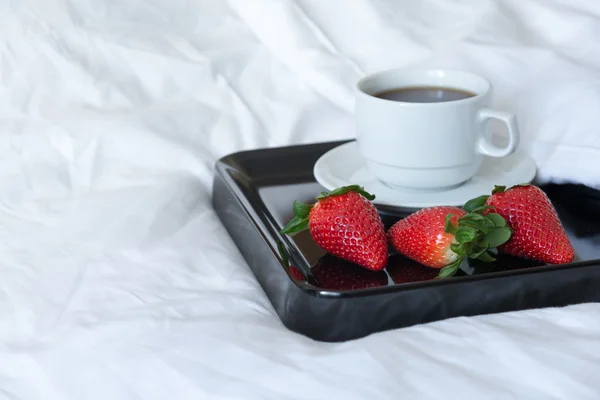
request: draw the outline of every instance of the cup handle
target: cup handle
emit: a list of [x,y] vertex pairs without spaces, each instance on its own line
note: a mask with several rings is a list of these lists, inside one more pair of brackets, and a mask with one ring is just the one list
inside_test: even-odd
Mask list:
[[508,146],[501,148],[493,144],[491,140],[491,135],[483,135],[478,141],[477,148],[479,152],[485,155],[493,157],[504,157],[513,153],[516,149],[519,143],[520,137],[516,116],[510,113],[484,108],[479,111],[478,118],[481,125],[485,124],[488,120],[493,119],[501,121],[507,126],[509,138]]

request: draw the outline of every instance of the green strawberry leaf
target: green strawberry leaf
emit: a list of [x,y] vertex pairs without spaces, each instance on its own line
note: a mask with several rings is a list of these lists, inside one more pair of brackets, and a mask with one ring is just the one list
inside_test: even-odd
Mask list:
[[478,207],[471,211],[471,213],[475,213],[475,215],[481,215],[485,210],[494,209],[494,207],[486,205]]
[[474,259],[476,259],[480,257],[483,253],[487,252],[488,248],[488,246],[482,246],[484,247],[478,246],[476,248],[475,246],[474,252],[469,255],[469,258]]
[[505,220],[503,217],[496,213],[491,213],[486,216],[487,219],[491,221],[494,225],[496,227],[504,227],[507,225]]
[[457,254],[462,254],[464,251],[463,245],[458,243],[451,243],[450,247],[453,252]]
[[485,216],[483,222],[482,220],[482,225],[486,227],[489,231],[489,229],[494,229],[496,226],[493,220],[493,219],[488,218],[488,216]]
[[495,248],[507,242],[510,238],[512,234],[510,228],[506,227],[500,227],[489,231],[484,240],[487,244],[489,248]]
[[492,190],[492,194],[495,194],[504,192],[506,190],[506,186],[499,185],[495,185],[494,189]]
[[457,216],[453,214],[447,214],[445,218],[445,229],[444,229],[446,233],[455,234],[457,230],[457,227],[452,223],[451,219]]
[[479,207],[483,206],[488,199],[490,197],[487,195],[483,195],[470,200],[465,203],[463,207],[464,210],[470,213],[471,212]]
[[496,258],[492,256],[492,253],[488,250],[479,255],[477,258],[477,259],[482,261],[485,262],[492,262],[496,260]]
[[442,268],[439,273],[437,277],[440,278],[445,278],[453,276],[457,273],[464,259],[463,257],[459,257],[459,259],[452,263]]
[[303,218],[307,218],[309,215],[313,207],[313,205],[306,204],[296,201],[294,201],[293,208],[294,213],[296,217]]
[[292,236],[299,232],[300,232],[308,228],[309,224],[308,218],[303,218],[296,216],[280,231],[281,234],[286,234]]
[[483,220],[481,221],[474,221],[476,222],[468,221],[461,221],[461,226],[468,226],[474,228],[479,231],[486,235],[490,228],[494,228],[493,226],[491,227],[487,226],[487,225]]
[[280,232],[282,234],[286,234],[292,236],[297,233],[308,228],[309,222],[309,215],[314,205],[305,204],[297,201],[295,201],[293,205],[293,210],[295,215],[292,219]]
[[470,242],[476,239],[477,235],[477,229],[470,226],[463,226],[456,231],[455,236],[456,240],[460,243]]
[[352,185],[348,186],[344,186],[335,189],[329,192],[323,192],[315,199],[320,200],[333,196],[337,196],[342,195],[350,191],[356,192],[360,194],[368,200],[373,201],[376,197],[376,196],[365,191],[363,187],[358,185]]
[[480,214],[474,213],[470,213],[468,214],[467,214],[461,218],[461,221],[480,221],[484,219],[484,216]]

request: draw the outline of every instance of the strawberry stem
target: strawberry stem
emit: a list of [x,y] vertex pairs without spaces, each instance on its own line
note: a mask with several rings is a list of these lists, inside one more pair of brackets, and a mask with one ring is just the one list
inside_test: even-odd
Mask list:
[[484,206],[489,197],[488,195],[483,195],[470,200],[464,204],[463,209],[469,213],[480,207]]

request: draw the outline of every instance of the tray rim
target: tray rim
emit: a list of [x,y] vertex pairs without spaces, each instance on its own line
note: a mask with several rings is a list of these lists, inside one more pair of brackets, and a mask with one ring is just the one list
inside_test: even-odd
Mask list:
[[[564,264],[549,264],[541,266],[473,275],[467,275],[450,278],[390,285],[370,288],[351,290],[335,290],[319,288],[305,281],[299,282],[292,277],[289,271],[289,267],[277,249],[277,245],[273,246],[265,235],[262,235],[266,245],[270,248],[290,280],[305,293],[316,297],[333,299],[363,297],[415,290],[427,287],[440,287],[444,285],[468,284],[472,282],[494,279],[501,279],[516,276],[557,272],[566,269],[600,267],[600,259],[580,261]],[[278,225],[272,214],[268,213],[269,227],[265,225],[259,218],[255,218],[258,213],[253,206],[243,199],[248,196],[242,194],[235,179],[228,173],[232,170],[241,173],[239,169],[228,163],[228,159],[233,159],[241,155],[276,151],[307,148],[318,146],[335,147],[353,140],[342,140],[288,145],[273,147],[244,150],[228,154],[218,159],[215,164],[215,171],[228,183],[227,188],[233,192],[235,199],[241,203],[246,214],[250,207],[255,215],[248,215],[252,221],[255,228],[266,231],[278,241],[284,243],[285,249],[290,255],[295,255],[306,264],[306,260],[291,242],[289,237],[280,234]],[[265,210],[268,210],[258,193],[253,189],[253,203],[261,204]],[[583,192],[588,195],[594,195],[593,189],[584,187]],[[390,214],[392,213],[385,208],[378,207],[378,211]],[[303,265],[301,269],[306,275],[306,268],[311,269],[310,265]],[[245,173],[244,177],[248,182],[253,180]],[[290,248],[296,249],[290,253]]]

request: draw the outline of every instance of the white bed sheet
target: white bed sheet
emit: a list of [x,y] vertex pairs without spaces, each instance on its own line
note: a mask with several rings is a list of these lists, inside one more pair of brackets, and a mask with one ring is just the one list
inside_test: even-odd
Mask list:
[[497,107],[519,114],[525,145],[539,161],[541,179],[599,184],[600,127],[600,3],[596,1],[505,0],[501,1],[267,0],[0,0],[0,399],[395,399],[399,398],[592,399],[600,398],[600,306],[593,304],[456,319],[387,332],[340,344],[317,343],[285,329],[209,204],[213,162],[219,157],[237,150],[353,137],[352,84],[357,78],[370,71],[406,65],[437,65],[466,68],[487,75],[496,86]]

